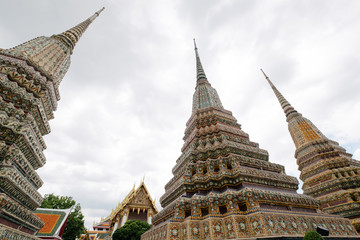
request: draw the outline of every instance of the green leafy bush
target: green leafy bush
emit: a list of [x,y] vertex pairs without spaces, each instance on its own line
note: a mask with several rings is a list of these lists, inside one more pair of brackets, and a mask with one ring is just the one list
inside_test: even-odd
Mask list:
[[310,231],[306,233],[303,239],[304,240],[324,240],[324,239],[320,234],[315,231]]
[[124,225],[124,226],[116,230],[112,236],[112,240],[140,240],[141,235],[150,229],[151,225],[146,222],[142,221],[134,220],[128,220]]

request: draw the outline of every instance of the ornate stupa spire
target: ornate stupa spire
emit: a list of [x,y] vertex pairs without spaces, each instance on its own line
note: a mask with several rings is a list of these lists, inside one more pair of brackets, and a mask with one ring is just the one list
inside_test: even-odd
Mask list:
[[84,21],[76,26],[60,34],[54,35],[50,37],[40,36],[17,46],[6,50],[0,49],[0,53],[2,53],[26,60],[31,65],[34,67],[49,79],[53,81],[57,88],[61,80],[66,73],[70,65],[70,57],[76,44],[81,36],[87,28],[104,9],[104,7]]
[[321,131],[309,120],[302,116],[302,114],[298,113],[285,98],[278,90],[270,80],[268,76],[266,75],[262,69],[261,69],[266,79],[270,85],[274,92],[286,116],[286,119],[289,124],[288,127],[296,147],[300,147],[302,145],[306,144],[315,140],[323,139],[327,139],[325,135],[321,133]]
[[202,79],[205,80],[207,80],[207,78],[205,74],[204,70],[202,66],[198,52],[198,47],[197,49],[195,38],[192,40],[194,41],[194,45],[196,57],[196,63],[197,75],[196,73],[197,81],[198,81]]
[[96,17],[98,17],[101,12],[106,8],[104,6],[103,8],[96,12],[90,17],[84,21],[72,28],[60,34],[52,36],[52,37],[57,38],[64,42],[64,43],[69,47],[71,54],[76,44],[82,35],[86,30],[90,24],[94,21]]
[[216,89],[214,89],[208,81],[201,63],[200,58],[198,53],[198,49],[196,45],[195,39],[194,38],[194,42],[196,61],[196,75],[197,81],[196,90],[193,96],[193,113],[197,110],[203,109],[211,107],[218,107],[223,109],[223,107],[220,99],[217,93]]
[[292,117],[299,114],[284,97],[273,84],[271,81],[262,69],[260,69],[273,90],[287,118],[287,122]]
[[276,88],[263,71],[261,70],[272,88],[282,107],[287,117],[288,127],[290,133],[296,147],[295,155],[300,172],[301,170],[300,178],[304,183],[302,188],[305,194],[312,196],[317,199],[321,200],[321,204],[320,208],[327,213],[336,214],[349,218],[356,229],[360,233],[360,180],[360,161],[353,159],[351,154],[350,154],[336,142],[329,139],[308,119],[304,117],[294,109]]
[[89,25],[99,14],[101,10],[75,27],[61,34],[50,37],[41,36],[9,49],[0,49],[0,167],[1,171],[0,192],[0,200],[3,204],[0,213],[0,239],[39,239],[32,235],[39,231],[45,223],[33,213],[41,204],[43,199],[38,190],[43,183],[36,171],[47,162],[43,152],[46,148],[43,136],[50,132],[49,120],[55,117],[53,113],[57,107],[57,102],[60,98],[58,90],[59,85],[70,65],[70,56],[76,43]]

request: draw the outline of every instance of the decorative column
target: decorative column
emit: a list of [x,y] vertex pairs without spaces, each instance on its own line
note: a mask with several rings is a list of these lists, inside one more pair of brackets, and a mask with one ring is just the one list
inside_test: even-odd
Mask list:
[[120,219],[119,215],[118,215],[115,220],[115,223],[112,233],[113,235],[114,233],[118,227],[118,224]]
[[127,210],[124,210],[124,215],[123,215],[120,227],[122,227],[126,222],[128,218],[129,213],[129,209],[125,209]]
[[147,212],[147,220],[148,224],[151,224],[152,217],[153,213],[152,214],[152,209],[149,209]]

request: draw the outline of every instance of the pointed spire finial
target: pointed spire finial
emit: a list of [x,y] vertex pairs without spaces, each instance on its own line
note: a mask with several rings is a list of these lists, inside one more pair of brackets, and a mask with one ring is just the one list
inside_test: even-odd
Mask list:
[[142,184],[144,184],[145,177],[145,173],[142,178]]
[[277,89],[274,85],[270,80],[269,78],[262,69],[260,69],[264,75],[269,84],[273,90],[287,118],[287,121],[289,121],[292,116],[299,115],[299,114],[284,97]]
[[[208,81],[201,63],[200,58],[198,53],[198,49],[195,40],[193,38],[195,51],[196,59],[196,63],[197,73],[196,75],[197,81],[193,98],[192,112],[196,112],[198,110],[213,107],[223,108],[222,104],[218,95],[215,89],[211,87],[211,85]],[[198,87],[201,86],[203,87]]]
[[60,34],[55,35],[51,36],[57,39],[58,39],[64,43],[69,47],[70,51],[71,54],[76,44],[82,35],[88,27],[99,15],[105,8],[104,6],[103,8],[96,12],[90,17],[84,21],[72,28]]
[[195,38],[193,39],[194,43],[196,58],[197,75],[197,81],[200,81],[198,80],[203,79],[207,81],[207,78],[205,74],[204,70],[202,66],[198,52],[197,46],[196,45]]
[[272,88],[276,88],[275,87],[272,82],[271,82],[269,78],[262,69],[260,69],[268,82]]
[[102,8],[98,11],[94,13],[98,15],[96,16],[99,16],[101,12],[106,8],[104,7]]
[[262,69],[260,69],[265,77],[267,81],[268,80],[269,82],[269,78],[268,77]]

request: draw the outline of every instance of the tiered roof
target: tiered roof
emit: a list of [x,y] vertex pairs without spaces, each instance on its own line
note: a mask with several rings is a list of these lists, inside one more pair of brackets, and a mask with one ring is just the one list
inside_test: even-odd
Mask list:
[[62,235],[66,226],[66,223],[71,210],[72,209],[53,209],[39,208],[34,212],[36,216],[37,216],[44,222],[44,226],[40,229],[36,235],[40,238],[43,239],[56,240],[60,240],[62,239]]

